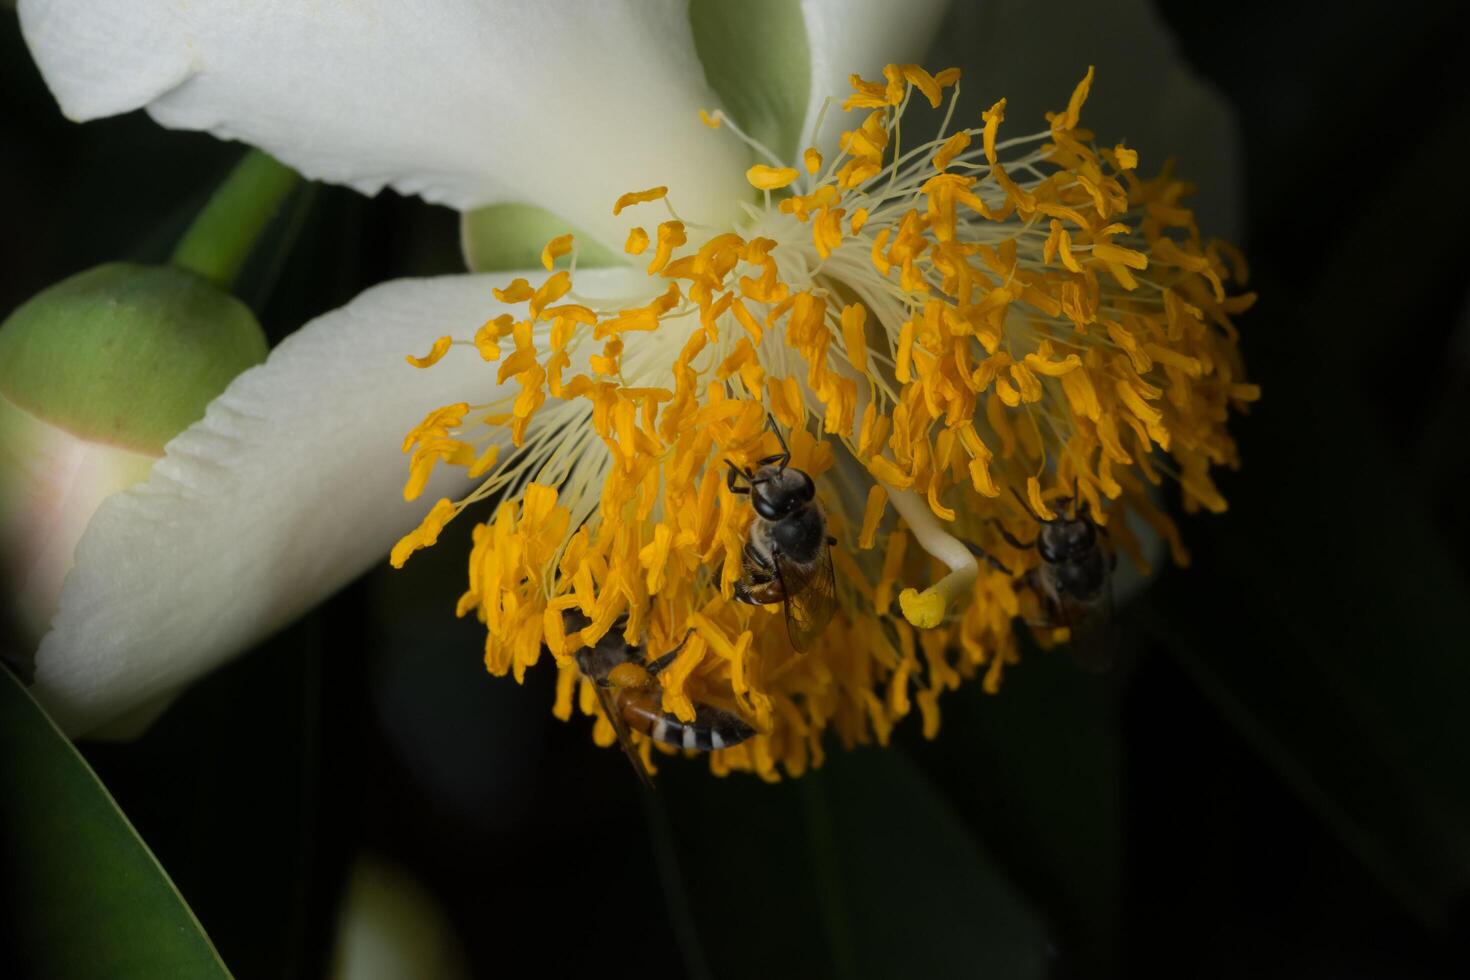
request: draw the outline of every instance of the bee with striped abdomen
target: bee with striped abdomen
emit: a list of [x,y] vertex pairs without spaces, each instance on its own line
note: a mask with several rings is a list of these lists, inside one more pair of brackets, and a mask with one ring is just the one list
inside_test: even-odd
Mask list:
[[[686,722],[661,708],[662,690],[657,675],[671,664],[683,647],[683,643],[651,662],[645,662],[644,647],[626,642],[619,622],[592,646],[583,646],[573,654],[579,670],[592,683],[603,712],[613,728],[620,745],[642,781],[651,788],[653,782],[630,735],[636,731],[657,742],[692,751],[709,751],[738,745],[753,736],[755,730],[734,713],[696,702],[694,720]],[[584,628],[591,621],[574,609],[564,614],[569,632]]]

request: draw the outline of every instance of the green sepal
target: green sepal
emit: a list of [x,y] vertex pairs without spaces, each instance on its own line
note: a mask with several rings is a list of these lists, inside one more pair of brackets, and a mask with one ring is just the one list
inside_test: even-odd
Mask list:
[[781,162],[796,159],[810,94],[810,53],[804,20],[797,0],[749,0],[740,4],[708,0],[690,0],[689,15],[695,48],[703,65],[706,81],[721,99],[727,112],[744,132],[770,149]]
[[578,268],[596,268],[623,264],[622,258],[607,247],[550,212],[532,205],[508,203],[492,205],[464,213],[461,217],[461,239],[466,266],[473,272],[491,272],[532,270],[541,267],[541,252],[548,241],[563,234],[574,234]]
[[205,407],[238,373],[264,360],[269,349],[257,320],[243,303],[195,273],[178,268],[109,263],[76,274],[42,291],[15,311],[0,328],[0,393],[20,408],[83,439],[159,455],[169,440],[204,415]]

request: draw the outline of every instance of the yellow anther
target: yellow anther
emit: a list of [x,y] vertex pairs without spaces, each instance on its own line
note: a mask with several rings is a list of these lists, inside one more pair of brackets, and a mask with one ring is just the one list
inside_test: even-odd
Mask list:
[[754,187],[761,190],[774,190],[786,187],[797,179],[798,173],[794,168],[786,167],[777,168],[758,164],[749,168],[746,173],[747,181]]
[[988,162],[993,165],[997,163],[996,137],[999,125],[1004,121],[1004,112],[1007,100],[1003,97],[981,114],[985,124],[982,141],[984,153]]
[[658,186],[646,190],[626,193],[620,196],[614,204],[613,211],[614,216],[619,214],[626,208],[634,205],[664,198],[667,194],[668,188],[664,186]]
[[942,100],[941,87],[935,77],[919,65],[911,64],[900,65],[903,77],[917,88],[925,97],[929,101],[931,108],[938,108]]
[[969,132],[962,130],[952,135],[943,145],[932,159],[932,164],[936,170],[943,172],[949,167],[954,160],[970,146],[971,138]]
[[527,279],[518,277],[503,289],[497,288],[492,288],[492,293],[496,299],[503,303],[515,305],[530,299],[534,294],[534,290]]
[[1095,67],[1090,65],[1084,77],[1075,88],[1069,100],[1067,110],[1059,117],[1059,124],[1056,128],[1067,130],[1075,129],[1078,124],[1082,107],[1088,97],[1094,76]]
[[647,267],[648,275],[654,275],[661,271],[668,262],[675,248],[686,244],[687,240],[683,223],[676,220],[660,223],[657,229],[657,242],[654,256]]
[[440,498],[417,528],[399,540],[394,546],[390,555],[390,562],[394,568],[402,568],[411,554],[436,543],[442,530],[458,511],[453,502],[446,498]]
[[625,253],[632,255],[640,255],[648,248],[650,240],[647,231],[640,226],[636,226],[629,231],[624,247]]
[[551,239],[544,247],[541,254],[541,262],[547,271],[552,271],[556,259],[571,252],[574,239],[572,234],[564,234]]
[[418,368],[426,368],[432,366],[445,356],[453,341],[452,336],[442,336],[435,340],[429,352],[422,357],[411,355],[406,356],[406,361],[411,365]]
[[866,550],[874,547],[877,529],[887,503],[887,494],[881,485],[875,483],[869,490],[858,540],[858,548]]

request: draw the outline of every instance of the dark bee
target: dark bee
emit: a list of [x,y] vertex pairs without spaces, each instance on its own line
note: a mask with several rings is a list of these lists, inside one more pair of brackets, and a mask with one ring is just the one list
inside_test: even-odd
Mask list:
[[[1019,494],[1015,496],[1038,524],[1037,537],[1030,543],[1020,541],[1001,525],[998,531],[1010,545],[1024,551],[1035,547],[1041,563],[1029,576],[1052,621],[1041,625],[1069,628],[1071,652],[1081,666],[1096,673],[1108,670],[1115,660],[1117,643],[1111,579],[1117,556],[1102,545],[1107,531],[1091,518],[1086,500],[1074,497],[1058,502],[1071,512],[1048,520],[1042,519]],[[990,555],[981,556],[1001,568]]]
[[781,445],[782,452],[759,460],[756,470],[743,469],[728,460],[727,486],[733,493],[750,495],[755,513],[743,551],[742,574],[734,589],[737,600],[754,605],[782,602],[791,644],[797,651],[804,652],[830,621],[835,610],[835,580],[830,549],[836,540],[828,536],[825,515],[815,496],[815,485],[809,474],[790,465],[790,452],[773,419],[767,418]]
[[[657,680],[658,674],[672,663],[683,647],[683,642],[652,662],[644,663],[644,647],[625,642],[620,622],[594,645],[581,647],[573,654],[581,674],[592,682],[603,712],[613,727],[621,747],[644,784],[652,787],[652,779],[632,741],[631,732],[635,730],[658,742],[689,750],[708,751],[737,745],[753,736],[754,729],[733,713],[698,703],[693,721],[687,723],[661,708],[662,689]],[[591,621],[574,609],[564,614],[568,632],[584,628]]]

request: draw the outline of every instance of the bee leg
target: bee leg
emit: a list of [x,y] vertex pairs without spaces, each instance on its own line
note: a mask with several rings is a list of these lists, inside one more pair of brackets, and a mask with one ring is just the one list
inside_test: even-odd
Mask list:
[[1023,543],[1013,535],[1000,523],[996,522],[997,529],[1005,541],[1013,547],[1019,550],[1028,550],[1034,547],[1036,543],[1034,539],[1031,543]]
[[771,573],[774,568],[774,559],[769,561],[755,549],[750,542],[746,542],[742,552],[749,569],[763,573],[764,577],[759,581],[768,582],[771,578]]
[[743,582],[737,581],[734,586],[734,598],[740,602],[751,605],[765,605],[762,602],[752,595],[747,585]]
[[650,663],[643,665],[650,677],[656,677],[664,669],[672,663],[688,642],[694,631],[690,629],[677,646]]
[[838,540],[834,537],[830,536],[826,539],[829,547],[835,546],[838,544]]
[[1009,576],[1013,576],[1014,573],[996,558],[983,549],[976,545],[966,542],[966,546],[974,556],[986,562],[999,571]]
[[674,661],[679,651],[675,649],[664,654],[652,662],[644,665],[645,670],[651,678],[656,678],[659,673]]

